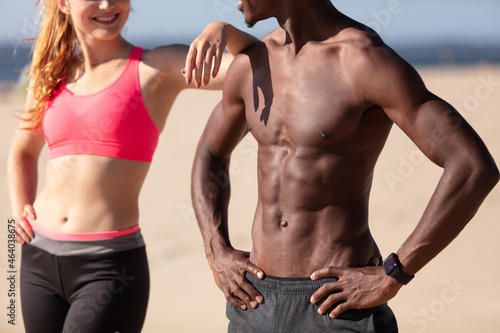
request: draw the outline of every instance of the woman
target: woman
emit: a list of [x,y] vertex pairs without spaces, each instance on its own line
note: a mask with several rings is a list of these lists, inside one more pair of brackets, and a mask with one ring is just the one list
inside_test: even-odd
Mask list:
[[[70,0],[47,0],[41,4],[43,20],[35,48],[30,73],[31,81],[26,103],[27,114],[15,136],[9,156],[8,169],[9,189],[13,213],[17,217],[16,240],[23,244],[21,276],[21,296],[26,332],[139,332],[143,325],[149,295],[149,274],[144,243],[138,224],[138,197],[169,111],[178,93],[191,84],[193,70],[195,85],[219,90],[227,67],[227,60],[220,66],[226,41],[229,51],[235,54],[254,43],[256,39],[223,23],[210,24],[187,52],[189,47],[176,45],[145,51],[130,44],[120,35],[130,13],[130,0],[104,1]],[[46,141],[49,151],[45,186],[36,199],[38,157]],[[75,52],[77,44],[81,52]]]

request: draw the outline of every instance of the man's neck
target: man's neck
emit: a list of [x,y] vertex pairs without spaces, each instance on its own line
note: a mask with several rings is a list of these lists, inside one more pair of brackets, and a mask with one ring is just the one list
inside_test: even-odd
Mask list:
[[329,1],[323,1],[297,0],[295,1],[289,1],[284,9],[281,16],[276,17],[280,26],[286,31],[286,44],[294,45],[295,53],[298,54],[304,45],[311,41],[322,41],[331,37],[340,31],[339,24],[340,19],[344,17]]

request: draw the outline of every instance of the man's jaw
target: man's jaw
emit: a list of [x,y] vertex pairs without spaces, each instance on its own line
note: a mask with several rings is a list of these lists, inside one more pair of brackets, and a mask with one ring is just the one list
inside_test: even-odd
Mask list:
[[[239,0],[238,8],[237,6],[238,11],[242,12],[243,15],[245,15],[243,7],[244,5],[243,0]],[[249,23],[245,18],[244,21],[248,28],[253,28],[255,25],[255,23]]]

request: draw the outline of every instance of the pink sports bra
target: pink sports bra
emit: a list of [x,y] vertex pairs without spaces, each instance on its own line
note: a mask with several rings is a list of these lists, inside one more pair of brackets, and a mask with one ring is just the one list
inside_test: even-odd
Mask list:
[[142,48],[134,47],[120,76],[111,84],[99,92],[87,95],[75,95],[66,88],[66,79],[63,80],[45,111],[43,122],[43,130],[49,151],[48,155],[49,159],[67,155],[95,155],[140,161],[151,162],[158,142],[160,132],[151,118],[143,100],[139,80],[138,68],[142,52]]

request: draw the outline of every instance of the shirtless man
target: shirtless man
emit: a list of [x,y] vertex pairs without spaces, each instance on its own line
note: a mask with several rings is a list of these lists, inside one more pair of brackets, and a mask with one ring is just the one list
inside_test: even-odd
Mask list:
[[[228,300],[229,331],[237,332],[397,332],[397,326],[393,314],[386,304],[417,272],[448,245],[468,223],[499,178],[498,169],[481,139],[452,106],[428,91],[416,71],[385,44],[375,32],[341,13],[327,0],[240,0],[240,8],[249,26],[274,16],[281,26],[235,59],[226,77],[222,102],[213,112],[198,146],[193,169],[192,197],[203,238],[207,257],[217,284]],[[395,122],[430,160],[443,168],[443,174],[418,225],[401,247],[382,264],[380,251],[370,233],[368,222],[368,204],[375,163]],[[253,248],[251,254],[232,248],[228,234],[227,210],[230,193],[228,170],[231,153],[238,143],[250,131],[258,143],[258,201],[252,229]]]

